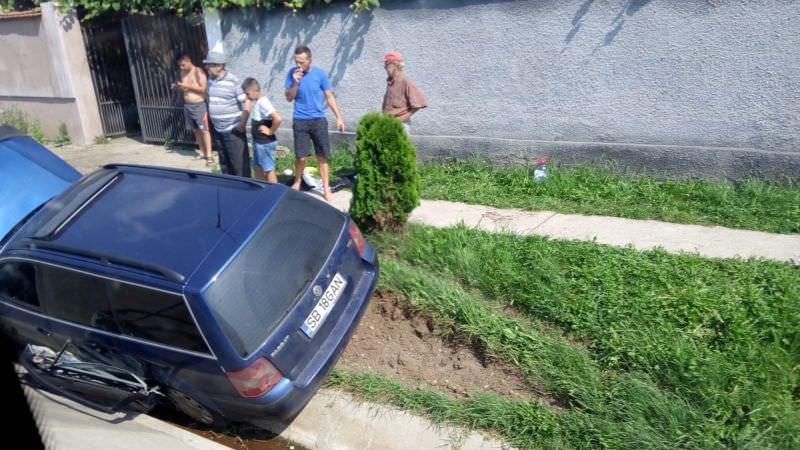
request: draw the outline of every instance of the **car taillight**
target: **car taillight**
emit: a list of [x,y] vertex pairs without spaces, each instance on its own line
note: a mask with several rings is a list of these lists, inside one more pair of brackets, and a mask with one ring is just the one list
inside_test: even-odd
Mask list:
[[363,236],[357,225],[350,219],[349,226],[349,232],[351,239],[351,241],[355,246],[359,255],[363,257],[365,253],[366,249],[366,241]]
[[260,358],[250,366],[242,370],[234,372],[226,372],[226,375],[235,388],[242,397],[257,397],[262,395],[272,389],[282,378],[281,373],[266,359]]

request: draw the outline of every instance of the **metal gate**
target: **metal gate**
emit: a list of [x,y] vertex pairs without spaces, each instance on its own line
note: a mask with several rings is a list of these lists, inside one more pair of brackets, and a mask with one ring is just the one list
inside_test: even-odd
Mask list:
[[104,135],[109,137],[135,133],[140,130],[133,83],[131,77],[127,54],[125,50],[122,29],[119,20],[85,21],[81,27],[88,61],[97,99]]
[[130,77],[132,78],[142,135],[145,142],[156,142],[161,143],[169,141],[193,144],[195,141],[193,133],[185,127],[182,106],[182,97],[179,91],[172,88],[172,84],[180,78],[176,60],[181,54],[188,54],[196,65],[200,65],[206,53],[207,45],[204,25],[201,16],[186,18],[172,16],[134,16],[123,19],[122,24],[125,46],[130,64]]

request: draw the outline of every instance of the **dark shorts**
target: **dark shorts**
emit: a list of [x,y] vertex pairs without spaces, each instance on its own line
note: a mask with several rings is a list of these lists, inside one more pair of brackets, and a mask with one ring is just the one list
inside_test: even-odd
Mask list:
[[331,154],[328,130],[328,123],[326,118],[320,118],[318,119],[293,119],[293,125],[294,147],[296,157],[308,157],[311,153],[311,144],[313,143],[316,155],[329,158]]
[[208,123],[207,108],[204,102],[198,103],[185,103],[183,108],[186,127],[189,130],[208,130]]

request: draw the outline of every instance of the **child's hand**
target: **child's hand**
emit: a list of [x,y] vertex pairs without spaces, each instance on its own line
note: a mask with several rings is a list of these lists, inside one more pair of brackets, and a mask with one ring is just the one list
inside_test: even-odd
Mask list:
[[265,125],[259,125],[257,129],[259,132],[263,134],[268,136],[272,135],[272,132],[270,128]]

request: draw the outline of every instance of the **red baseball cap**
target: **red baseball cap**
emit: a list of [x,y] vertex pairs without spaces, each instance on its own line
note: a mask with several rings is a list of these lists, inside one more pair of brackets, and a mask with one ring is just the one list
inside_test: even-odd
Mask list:
[[393,51],[388,51],[384,56],[384,62],[400,62],[404,61],[402,56],[399,52]]

